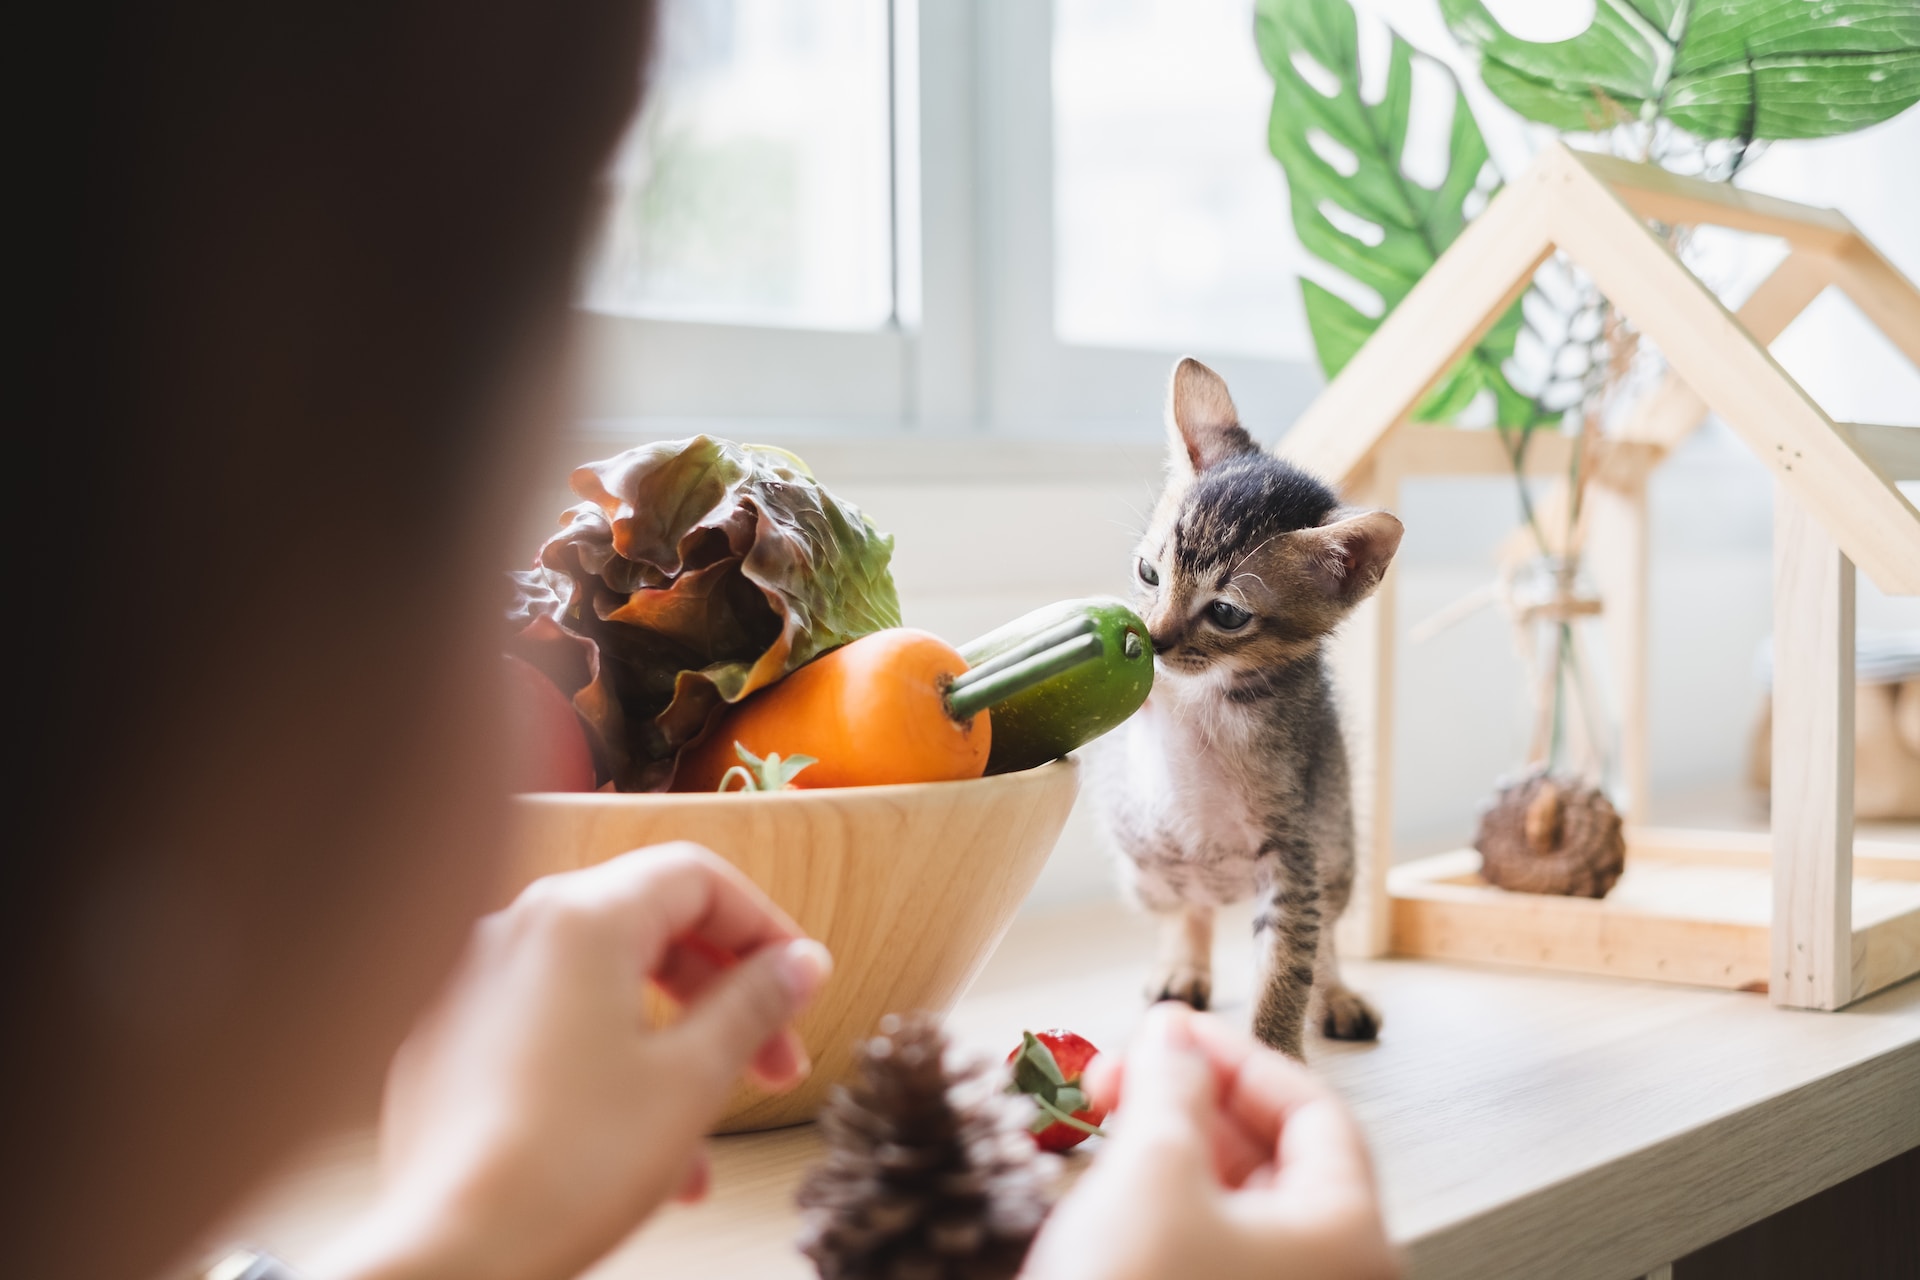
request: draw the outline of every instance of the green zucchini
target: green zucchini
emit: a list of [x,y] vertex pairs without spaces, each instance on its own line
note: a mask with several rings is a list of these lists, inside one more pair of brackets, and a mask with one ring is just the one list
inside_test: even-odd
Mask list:
[[991,745],[987,774],[998,774],[1030,768],[1062,756],[1120,725],[1144,703],[1153,682],[1153,653],[1146,625],[1118,599],[1100,597],[1059,602],[1036,610],[959,648],[970,669],[956,679],[948,692],[949,706],[962,719],[985,707],[991,707]]

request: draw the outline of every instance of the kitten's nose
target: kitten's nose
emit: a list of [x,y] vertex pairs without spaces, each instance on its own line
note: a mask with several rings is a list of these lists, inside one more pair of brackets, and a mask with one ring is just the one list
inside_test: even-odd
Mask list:
[[1178,637],[1173,635],[1163,637],[1161,634],[1149,632],[1154,651],[1156,655],[1164,654],[1173,648],[1178,643]]

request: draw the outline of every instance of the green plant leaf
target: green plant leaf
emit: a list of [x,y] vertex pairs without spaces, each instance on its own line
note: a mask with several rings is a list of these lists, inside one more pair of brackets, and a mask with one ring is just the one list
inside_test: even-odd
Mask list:
[[[1336,374],[1457,236],[1466,222],[1465,207],[1489,158],[1486,145],[1463,95],[1456,87],[1446,174],[1437,188],[1428,188],[1405,176],[1403,164],[1412,100],[1414,48],[1396,34],[1392,38],[1385,93],[1375,105],[1361,99],[1357,22],[1347,0],[1258,0],[1255,23],[1257,47],[1276,88],[1268,132],[1270,148],[1286,172],[1295,233],[1308,252],[1378,295],[1384,310],[1374,317],[1314,281],[1302,279],[1303,304],[1319,360],[1328,378]],[[1492,392],[1503,426],[1532,422],[1532,402],[1509,386],[1500,366],[1510,356],[1521,319],[1517,305],[1428,395],[1413,415],[1423,421],[1449,421],[1484,391]],[[1334,80],[1336,92],[1324,95],[1308,77]],[[1295,60],[1303,59],[1320,71],[1304,73]]]
[[1524,116],[1566,130],[1599,130],[1626,119],[1662,116],[1699,137],[1770,139],[1818,138],[1848,133],[1892,117],[1920,99],[1920,5],[1904,0],[1599,0],[1589,28],[1566,40],[1545,43],[1520,40],[1502,29],[1480,0],[1439,0],[1453,36],[1480,54],[1482,78],[1493,93]]

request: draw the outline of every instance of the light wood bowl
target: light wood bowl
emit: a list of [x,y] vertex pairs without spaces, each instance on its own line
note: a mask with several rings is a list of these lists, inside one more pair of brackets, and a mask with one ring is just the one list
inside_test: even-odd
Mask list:
[[960,782],[794,791],[762,795],[543,793],[515,798],[515,883],[588,865],[639,847],[681,839],[705,845],[738,867],[834,955],[835,973],[797,1027],[816,1066],[808,1080],[791,1092],[776,1096],[743,1084],[731,1100],[716,1132],[770,1129],[811,1120],[832,1086],[852,1072],[854,1048],[887,1012],[947,1012],[995,948],[1057,841],[1077,792],[1077,764],[1069,758],[1022,772]]

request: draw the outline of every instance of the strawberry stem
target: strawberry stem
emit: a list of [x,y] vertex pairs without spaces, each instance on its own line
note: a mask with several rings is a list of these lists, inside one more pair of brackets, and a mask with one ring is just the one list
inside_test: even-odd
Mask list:
[[1029,1095],[1040,1109],[1055,1121],[1094,1136],[1107,1137],[1104,1130],[1098,1126],[1082,1120],[1070,1113],[1065,1111],[1039,1095]]

